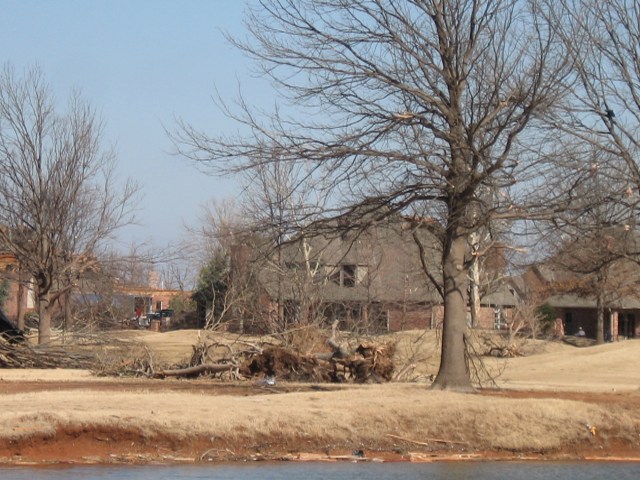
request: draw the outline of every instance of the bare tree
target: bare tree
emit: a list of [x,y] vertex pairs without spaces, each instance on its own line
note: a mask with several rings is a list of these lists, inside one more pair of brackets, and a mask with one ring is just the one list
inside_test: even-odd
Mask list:
[[96,264],[99,248],[116,230],[131,220],[132,200],[137,190],[134,184],[128,182],[123,186],[116,184],[113,153],[101,149],[101,127],[92,108],[77,95],[72,96],[66,112],[62,114],[56,112],[52,97],[39,70],[33,69],[20,78],[7,65],[0,76],[0,246],[15,255],[23,271],[32,279],[38,306],[40,343],[49,342],[51,334],[51,308],[55,300],[73,288],[77,278]]
[[640,164],[637,157],[640,152],[640,21],[640,0],[583,0],[573,1],[545,1],[549,19],[573,59],[574,68],[571,78],[572,96],[567,98],[563,109],[556,110],[553,125],[580,139],[624,160],[635,189],[640,192]]
[[[259,6],[249,11],[246,23],[251,39],[233,43],[256,60],[259,71],[269,77],[278,88],[286,105],[265,118],[240,99],[235,108],[218,101],[230,116],[250,129],[249,136],[212,137],[183,123],[175,139],[181,153],[195,160],[214,162],[223,171],[252,168],[263,163],[303,162],[322,182],[334,206],[348,210],[354,206],[382,216],[420,206],[422,216],[436,221],[430,226],[442,244],[442,285],[445,312],[441,366],[433,387],[466,390],[472,386],[465,360],[466,317],[470,234],[497,216],[513,216],[524,212],[511,187],[535,168],[540,172],[545,151],[524,143],[541,140],[536,135],[521,135],[562,93],[559,79],[566,74],[566,59],[556,51],[557,41],[536,10],[537,3],[508,0],[411,0],[400,2],[381,0],[260,0]],[[479,192],[494,191],[501,202],[488,205]]]
[[554,217],[545,236],[552,255],[547,264],[574,275],[563,285],[556,285],[555,288],[590,297],[595,298],[597,316],[596,337],[597,343],[605,343],[605,310],[612,307],[614,302],[621,299],[617,294],[628,294],[629,286],[637,283],[637,275],[612,275],[613,269],[621,270],[622,264],[636,258],[638,253],[635,213],[638,207],[638,198],[631,187],[633,181],[621,173],[625,171],[623,159],[587,143],[588,156],[580,155],[575,161],[580,164],[574,168],[575,175],[563,176],[563,181],[569,183],[564,188],[573,192],[565,210]]
[[[625,256],[636,262],[639,251],[634,241],[638,208],[637,197],[640,192],[640,91],[640,0],[613,0],[609,1],[585,0],[573,1],[563,0],[559,2],[545,2],[547,15],[551,24],[571,56],[573,65],[572,74],[567,80],[572,92],[550,118],[554,127],[565,132],[572,138],[606,155],[605,162],[598,162],[596,171],[591,171],[595,163],[586,156],[582,169],[600,183],[590,195],[602,195],[603,182],[608,180],[609,193],[599,207],[587,209],[581,226],[582,236],[592,239],[586,249],[592,253],[580,259],[581,270],[591,278],[591,294],[596,294],[598,306],[598,317],[597,341],[603,342],[604,302],[610,302],[612,293],[608,271]],[[614,289],[619,293],[628,289],[618,285]],[[619,218],[622,204],[626,205],[623,218]],[[600,219],[594,222],[593,212],[599,213]],[[576,222],[572,222],[574,233]],[[612,234],[616,241],[611,243]]]
[[208,328],[228,327],[231,320],[229,313],[241,303],[247,293],[243,281],[232,282],[230,269],[234,252],[234,248],[242,244],[246,232],[239,208],[233,199],[226,199],[219,201],[213,199],[201,207],[198,226],[187,226],[189,237],[182,244],[183,258],[198,275],[195,279],[192,297],[197,305],[198,322]]
[[[263,266],[271,271],[276,284],[276,323],[278,329],[288,329],[287,320],[295,318],[296,322],[307,324],[313,321],[312,305],[319,303],[318,270],[322,262],[322,251],[316,251],[317,245],[311,246],[309,229],[325,209],[326,198],[313,188],[314,184],[309,181],[310,173],[302,162],[276,161],[259,165],[245,173],[244,178],[246,193],[243,206],[246,229],[266,239],[266,244],[261,245],[263,260],[268,260]],[[285,257],[286,246],[294,240],[297,247],[297,255]],[[295,315],[285,315],[285,303],[295,304]],[[292,298],[292,302],[285,301]]]

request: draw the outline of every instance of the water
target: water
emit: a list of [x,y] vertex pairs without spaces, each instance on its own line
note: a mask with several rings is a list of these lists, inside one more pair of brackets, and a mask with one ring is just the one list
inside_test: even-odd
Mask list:
[[271,464],[261,463],[246,465],[162,466],[107,466],[39,467],[0,467],[0,480],[140,480],[144,479],[163,480],[191,480],[200,479],[223,480],[267,480],[290,479],[318,480],[322,479],[341,480],[472,480],[600,480],[608,478],[619,480],[636,480],[640,478],[640,463],[536,462],[461,462],[455,463],[412,464],[406,463],[382,464],[320,463],[285,463]]

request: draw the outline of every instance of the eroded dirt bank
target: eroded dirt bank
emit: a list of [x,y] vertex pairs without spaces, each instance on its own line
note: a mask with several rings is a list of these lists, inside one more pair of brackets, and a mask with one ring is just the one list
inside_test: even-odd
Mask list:
[[223,384],[207,381],[84,380],[80,381],[0,381],[0,463],[161,463],[263,460],[310,460],[415,461],[505,459],[640,459],[640,393],[607,393],[539,391],[486,391],[473,395],[428,392],[423,385],[395,385],[347,387],[283,384],[271,388],[246,384]]

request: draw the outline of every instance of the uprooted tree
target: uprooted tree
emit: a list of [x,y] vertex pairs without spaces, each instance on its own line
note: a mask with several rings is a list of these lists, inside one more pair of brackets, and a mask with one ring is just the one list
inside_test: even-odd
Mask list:
[[155,367],[149,363],[134,373],[157,378],[175,377],[190,378],[202,375],[229,375],[232,379],[259,377],[264,378],[267,384],[280,380],[318,382],[354,382],[358,383],[391,381],[395,372],[394,360],[395,346],[394,342],[384,343],[361,342],[354,346],[340,339],[337,330],[338,321],[333,323],[331,336],[321,344],[314,345],[314,351],[310,352],[282,345],[249,343],[242,341],[227,343],[211,342],[205,341],[193,346],[193,353],[188,365],[181,368],[164,369]]
[[541,137],[531,132],[544,113],[563,94],[560,79],[569,67],[551,31],[538,14],[536,3],[507,0],[413,0],[401,2],[378,0],[302,0],[262,0],[248,14],[246,23],[251,37],[245,42],[231,39],[279,89],[284,105],[265,118],[240,98],[234,109],[219,98],[219,106],[251,133],[245,136],[209,136],[182,122],[173,138],[182,155],[209,164],[219,172],[253,169],[267,163],[296,163],[308,166],[306,181],[316,182],[323,194],[330,197],[333,210],[324,212],[326,217],[336,218],[353,208],[370,213],[368,219],[401,212],[425,219],[441,244],[442,286],[444,309],[441,366],[433,387],[466,390],[472,386],[465,360],[466,317],[471,235],[496,218],[516,218],[537,209],[522,197],[530,190],[512,188],[520,180],[540,179],[527,185],[539,192],[551,154],[543,148],[528,148]]

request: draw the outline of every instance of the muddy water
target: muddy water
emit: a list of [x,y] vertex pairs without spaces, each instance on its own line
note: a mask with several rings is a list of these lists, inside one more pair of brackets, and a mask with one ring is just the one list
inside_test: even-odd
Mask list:
[[640,463],[601,463],[579,462],[562,463],[550,462],[529,462],[525,463],[511,462],[460,462],[454,463],[417,464],[400,463],[392,464],[308,463],[302,464],[282,463],[274,464],[183,466],[115,466],[35,467],[0,467],[0,480],[7,480],[192,480],[199,479],[230,480],[234,479],[263,480],[293,479],[314,480],[326,479],[339,480],[467,480],[544,480],[551,479],[574,480],[599,480],[603,479],[636,480],[640,479]]

